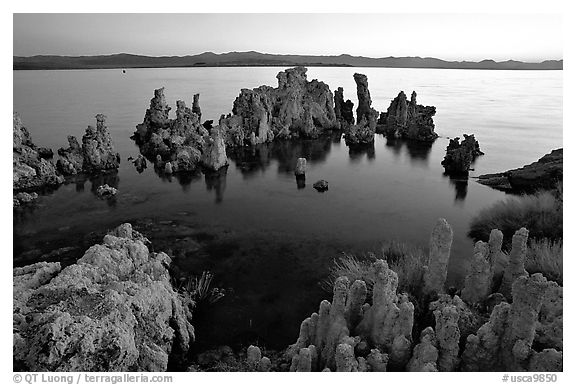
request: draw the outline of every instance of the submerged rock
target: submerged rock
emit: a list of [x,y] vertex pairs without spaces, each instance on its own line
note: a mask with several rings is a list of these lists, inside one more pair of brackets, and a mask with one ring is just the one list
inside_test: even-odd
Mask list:
[[474,135],[468,135],[464,134],[464,139],[461,143],[458,137],[451,139],[446,149],[446,155],[441,163],[445,170],[446,174],[453,175],[460,175],[462,174],[467,175],[474,160],[479,156],[484,154],[480,149],[478,141],[475,139]]
[[316,138],[325,130],[338,129],[338,123],[334,109],[334,97],[328,86],[324,83],[317,80],[307,81],[306,67],[294,67],[277,74],[278,87],[262,86],[251,90],[243,88],[234,102],[232,114],[221,118],[219,124],[225,129],[227,146],[236,146],[255,145],[271,141],[276,138],[285,139],[295,137]]
[[320,192],[323,192],[328,190],[328,182],[324,180],[319,180],[313,184],[313,188]]
[[555,188],[557,184],[563,180],[563,149],[561,148],[552,151],[551,153],[545,155],[536,162],[517,169],[510,170],[502,173],[480,175],[478,181],[480,183],[492,187],[496,189],[517,192],[525,192],[529,193],[541,189],[551,190]]
[[378,122],[378,131],[390,136],[407,139],[422,141],[434,141],[438,136],[434,131],[435,126],[432,118],[436,112],[436,108],[432,106],[425,106],[417,104],[416,95],[415,90],[412,94],[409,102],[405,94],[402,90],[395,99],[393,99],[386,113],[381,113]]
[[181,297],[172,288],[168,271],[170,259],[165,253],[151,253],[146,246],[142,235],[132,230],[130,224],[124,224],[104,237],[102,244],[94,245],[75,263],[61,270],[60,263],[38,263],[13,270],[13,347],[15,371],[165,371],[168,366],[169,356],[176,351],[185,354],[194,338],[194,330],[189,321],[191,314]]
[[56,168],[52,162],[42,157],[41,152],[32,141],[31,136],[28,131],[23,125],[20,116],[15,111],[13,114],[13,191],[31,190],[35,190],[50,186],[58,186],[64,182],[64,178],[58,173]]
[[108,185],[109,184],[105,184],[98,187],[97,186],[96,192],[97,196],[101,198],[110,198],[116,195],[117,193],[117,189]]

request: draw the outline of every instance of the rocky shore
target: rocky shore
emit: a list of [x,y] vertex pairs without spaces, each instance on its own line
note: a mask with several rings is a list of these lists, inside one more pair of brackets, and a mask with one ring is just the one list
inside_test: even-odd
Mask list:
[[556,188],[557,184],[563,180],[563,148],[556,149],[545,155],[537,161],[523,167],[506,171],[501,173],[480,175],[478,178],[479,183],[501,190],[519,193],[530,193],[540,189],[548,190]]

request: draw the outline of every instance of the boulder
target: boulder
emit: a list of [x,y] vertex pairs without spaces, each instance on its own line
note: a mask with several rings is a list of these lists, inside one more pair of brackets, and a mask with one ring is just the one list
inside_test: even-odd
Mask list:
[[165,371],[168,367],[169,357],[176,351],[185,354],[194,338],[194,330],[190,322],[191,313],[178,293],[172,288],[168,271],[170,260],[167,254],[150,252],[144,242],[146,238],[133,230],[129,224],[124,224],[104,237],[102,244],[92,246],[76,263],[61,269],[59,263],[42,263],[13,269],[13,326],[13,346],[15,371],[69,371],[86,372]]
[[101,198],[110,198],[116,195],[117,193],[117,189],[108,185],[109,184],[105,184],[98,187],[97,187],[96,191],[96,195]]
[[27,204],[32,202],[38,198],[38,194],[34,192],[31,193],[21,192],[14,195],[13,200],[13,207],[17,207],[22,205]]
[[520,168],[507,171],[501,173],[480,175],[478,181],[480,183],[500,190],[509,191],[520,193],[531,193],[537,190],[542,189],[550,190],[556,188],[557,184],[563,180],[563,148],[555,150],[539,159],[538,161]]
[[328,190],[328,182],[324,180],[319,180],[313,184],[313,188],[320,192],[323,192]]

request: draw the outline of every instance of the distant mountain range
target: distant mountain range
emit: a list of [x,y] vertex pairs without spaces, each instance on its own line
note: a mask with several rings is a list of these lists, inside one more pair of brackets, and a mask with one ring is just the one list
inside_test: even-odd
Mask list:
[[186,56],[166,56],[156,57],[126,54],[101,55],[97,56],[60,56],[42,55],[27,57],[13,56],[13,70],[45,70],[70,69],[145,68],[182,67],[201,67],[294,66],[298,65],[311,66],[379,67],[400,68],[428,68],[461,69],[512,70],[563,70],[563,60],[547,60],[540,63],[529,63],[511,60],[498,62],[491,60],[484,60],[479,62],[465,61],[447,61],[435,58],[407,57],[395,57],[373,58],[343,54],[338,56],[280,55],[251,52],[234,52],[219,54],[208,52],[196,55]]

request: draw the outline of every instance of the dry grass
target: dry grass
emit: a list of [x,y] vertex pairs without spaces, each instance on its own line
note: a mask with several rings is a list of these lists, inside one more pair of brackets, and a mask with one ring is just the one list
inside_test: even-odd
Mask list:
[[213,304],[222,298],[225,294],[224,290],[219,288],[212,288],[213,274],[208,271],[204,271],[201,276],[194,276],[189,278],[178,286],[178,290],[186,296],[190,303],[196,306],[203,304]]
[[372,263],[377,259],[383,259],[387,261],[390,268],[397,273],[399,282],[398,291],[407,293],[417,297],[422,286],[424,269],[426,262],[426,257],[424,253],[421,249],[399,242],[394,241],[385,243],[382,247],[381,251],[381,255],[378,256],[374,253],[369,253],[360,257],[351,254],[345,253],[340,257],[336,259],[330,269],[329,277],[320,283],[324,290],[332,292],[334,281],[341,276],[345,276],[349,279],[351,283],[357,280],[362,280],[366,283],[369,293],[371,293],[375,278],[375,273],[372,267]]
[[559,285],[563,285],[563,244],[562,240],[554,242],[547,239],[541,240],[530,240],[528,247],[525,265],[526,270],[531,274],[539,272],[543,274],[548,280],[556,281]]
[[563,235],[562,186],[560,185],[558,190],[550,191],[541,191],[531,195],[525,195],[518,197],[512,197],[496,203],[492,206],[483,210],[472,220],[469,235],[476,240],[488,240],[491,229],[500,229],[504,235],[505,244],[509,244],[511,238],[515,231],[523,227],[529,230],[531,238],[538,240],[547,238],[554,241],[561,240]]

